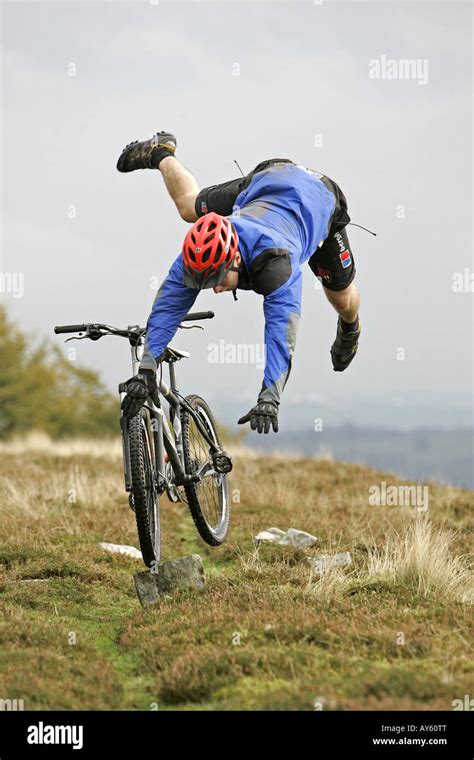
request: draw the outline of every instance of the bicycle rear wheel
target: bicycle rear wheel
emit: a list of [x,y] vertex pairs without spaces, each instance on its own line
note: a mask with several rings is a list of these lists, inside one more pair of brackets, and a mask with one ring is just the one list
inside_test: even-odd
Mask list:
[[155,466],[155,451],[149,411],[145,408],[141,410],[139,414],[129,420],[128,427],[128,433],[133,504],[135,513],[139,540],[144,562],[147,567],[158,564],[160,559],[160,505]]
[[[227,535],[230,522],[230,502],[228,492],[227,475],[215,471],[212,460],[209,444],[202,435],[190,413],[182,408],[181,413],[185,467],[188,474],[192,474],[201,469],[203,476],[200,483],[190,483],[185,485],[185,490],[190,511],[200,535],[209,544],[214,546],[222,544]],[[206,430],[213,441],[220,445],[216,424],[212,413],[206,402],[197,395],[189,395],[186,400],[198,415]]]

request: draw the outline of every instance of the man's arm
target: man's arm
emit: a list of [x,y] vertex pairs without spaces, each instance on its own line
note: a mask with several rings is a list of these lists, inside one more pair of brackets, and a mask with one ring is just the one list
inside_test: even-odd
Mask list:
[[302,270],[297,266],[286,283],[276,290],[264,297],[266,364],[263,384],[258,398],[259,402],[271,402],[279,405],[281,395],[290,374],[292,357],[294,351],[301,308],[302,286]]
[[180,254],[171,267],[156,296],[147,325],[145,351],[139,368],[156,370],[157,364],[156,359],[160,356],[174,336],[180,323],[194,304],[199,291],[195,289],[186,287],[183,283],[183,266]]
[[[278,412],[281,394],[290,373],[292,357],[296,341],[296,336],[301,306],[302,278],[301,268],[298,263],[283,284],[264,296],[266,363],[264,379],[257,403],[249,412],[238,420],[239,425],[250,421],[251,429],[263,433],[268,433],[272,427],[274,433],[278,432]],[[279,280],[284,273],[281,262],[288,263],[281,259],[279,268],[271,274]],[[267,283],[260,283],[264,287],[269,282],[267,277]]]

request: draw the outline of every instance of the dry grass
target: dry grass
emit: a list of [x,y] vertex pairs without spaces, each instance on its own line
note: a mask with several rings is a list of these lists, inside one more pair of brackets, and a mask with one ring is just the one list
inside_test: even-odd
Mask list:
[[[233,526],[228,542],[217,550],[200,541],[185,507],[162,500],[164,559],[197,552],[203,559],[209,581],[201,593],[186,591],[162,599],[158,608],[145,611],[138,606],[131,577],[141,564],[126,557],[106,554],[97,547],[99,540],[137,545],[134,518],[122,489],[120,450],[115,443],[76,441],[57,444],[33,437],[1,448],[0,476],[0,559],[3,569],[0,579],[0,698],[24,698],[26,709],[147,709],[158,700],[160,709],[312,709],[317,696],[330,706],[348,709],[451,709],[452,700],[473,691],[470,657],[470,576],[467,555],[471,545],[469,525],[474,493],[430,484],[430,509],[424,518],[408,507],[373,507],[368,504],[369,487],[383,479],[396,485],[397,478],[362,467],[329,461],[249,456],[240,446],[231,483],[235,496]],[[272,526],[304,528],[318,537],[317,547],[298,552],[286,547],[253,544],[257,531]],[[304,558],[350,550],[353,565],[312,575]],[[76,633],[76,644],[70,645],[70,632]]]
[[417,517],[404,531],[402,535],[393,530],[389,534],[382,549],[368,548],[368,575],[374,579],[386,579],[396,583],[402,583],[412,588],[419,595],[427,596],[431,594],[464,602],[472,602],[474,596],[473,577],[465,557],[452,555],[454,535],[438,527],[424,517]]
[[107,439],[81,438],[54,440],[45,433],[38,431],[6,441],[0,442],[0,454],[23,457],[33,454],[54,457],[67,458],[83,456],[105,458],[120,462],[122,455],[121,441],[119,437]]

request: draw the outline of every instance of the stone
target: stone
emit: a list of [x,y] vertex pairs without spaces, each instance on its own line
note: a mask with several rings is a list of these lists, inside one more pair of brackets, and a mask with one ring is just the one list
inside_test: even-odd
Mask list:
[[285,532],[277,528],[270,528],[260,532],[255,538],[255,542],[270,542],[288,546],[297,549],[304,549],[313,546],[317,541],[316,537],[304,531],[291,528]]
[[[277,534],[274,533],[270,530],[264,530],[257,534],[254,540],[258,543],[263,542],[267,542],[280,543],[281,537]],[[283,531],[281,535],[285,535]]]
[[205,583],[204,569],[201,557],[197,555],[190,555],[161,563],[153,571],[149,570],[134,574],[134,581],[138,597],[142,606],[146,607],[157,603],[161,595],[167,594],[179,588],[191,588],[200,589],[204,587]]
[[350,552],[344,552],[333,555],[320,555],[314,558],[307,557],[303,558],[302,562],[310,566],[315,571],[321,573],[330,568],[336,566],[344,566],[352,564],[352,558]]
[[292,528],[291,527],[281,539],[279,543],[283,545],[289,545],[297,549],[305,549],[314,546],[317,542],[317,538],[314,536],[306,532]]
[[101,548],[108,552],[122,554],[137,559],[142,559],[142,553],[136,548],[132,546],[112,544],[112,543],[101,542],[97,545]]
[[285,531],[282,530],[276,527],[272,527],[267,529],[268,532],[277,536],[283,537],[285,535]]

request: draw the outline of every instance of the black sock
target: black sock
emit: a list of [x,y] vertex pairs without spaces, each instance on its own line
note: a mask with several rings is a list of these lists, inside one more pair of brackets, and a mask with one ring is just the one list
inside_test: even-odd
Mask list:
[[150,163],[157,169],[159,169],[159,165],[162,159],[169,156],[175,156],[172,152],[166,148],[158,146],[156,146],[153,150],[150,156]]
[[355,332],[358,330],[359,320],[358,315],[354,321],[349,323],[343,320],[342,316],[340,321],[342,330],[344,333]]

